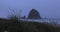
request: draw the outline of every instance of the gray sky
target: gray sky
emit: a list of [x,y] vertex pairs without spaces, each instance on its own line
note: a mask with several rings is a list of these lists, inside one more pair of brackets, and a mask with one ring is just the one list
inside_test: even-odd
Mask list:
[[[22,16],[25,15],[27,16],[31,9],[33,8],[37,10],[38,10],[41,15],[41,17],[45,18],[43,17],[52,18],[60,18],[60,0],[0,0],[0,17],[5,18],[6,18],[9,13],[8,10],[9,12],[9,8],[14,9],[18,9],[19,10],[20,8]],[[10,12],[12,12],[11,10]]]

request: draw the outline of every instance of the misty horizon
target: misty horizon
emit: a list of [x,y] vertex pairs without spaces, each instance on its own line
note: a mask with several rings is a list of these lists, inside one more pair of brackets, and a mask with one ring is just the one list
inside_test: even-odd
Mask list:
[[[44,17],[51,18],[60,18],[60,14],[59,16],[60,12],[60,3],[59,5],[60,1],[59,3],[60,0],[0,0],[0,17],[2,18],[6,18],[9,14],[9,8],[14,9],[21,10],[21,16],[26,16],[27,17],[31,9],[33,9],[33,8],[37,10],[40,14],[42,18],[46,18]],[[12,12],[11,10],[10,12]]]

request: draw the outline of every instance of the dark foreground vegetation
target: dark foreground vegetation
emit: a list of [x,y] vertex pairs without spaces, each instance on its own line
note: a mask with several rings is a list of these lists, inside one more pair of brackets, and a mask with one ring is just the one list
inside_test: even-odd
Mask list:
[[20,21],[16,20],[15,21],[13,20],[1,19],[0,20],[0,32],[8,31],[9,32],[60,32],[60,27],[58,27],[51,25],[42,23],[34,22],[23,21],[19,20]]

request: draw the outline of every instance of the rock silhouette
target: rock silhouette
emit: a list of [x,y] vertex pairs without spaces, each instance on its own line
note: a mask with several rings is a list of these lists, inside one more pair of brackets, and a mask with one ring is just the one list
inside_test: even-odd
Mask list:
[[28,17],[28,19],[41,19],[41,17],[38,11],[34,9],[32,9],[29,14]]

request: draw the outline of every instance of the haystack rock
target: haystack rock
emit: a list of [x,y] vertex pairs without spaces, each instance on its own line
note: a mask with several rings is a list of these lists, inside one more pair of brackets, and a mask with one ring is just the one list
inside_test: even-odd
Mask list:
[[29,14],[28,17],[28,19],[41,19],[41,17],[38,11],[34,9],[32,9]]

